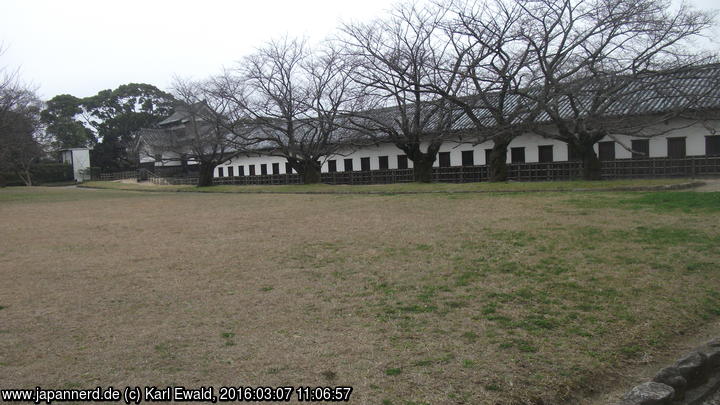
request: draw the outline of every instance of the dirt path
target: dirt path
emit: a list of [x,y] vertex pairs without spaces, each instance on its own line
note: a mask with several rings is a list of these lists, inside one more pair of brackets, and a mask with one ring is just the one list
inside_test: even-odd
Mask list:
[[716,178],[713,178],[709,179],[703,179],[702,181],[706,183],[705,185],[695,188],[694,191],[703,192],[719,192],[720,190],[720,179]]

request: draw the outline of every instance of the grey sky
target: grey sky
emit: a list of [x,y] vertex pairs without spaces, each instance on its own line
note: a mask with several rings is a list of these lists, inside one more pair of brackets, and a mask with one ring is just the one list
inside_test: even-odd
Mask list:
[[[200,1],[176,0],[172,1],[142,0],[104,1],[96,0],[56,1],[48,0],[0,0],[0,41],[7,50],[0,58],[0,66],[19,67],[23,79],[39,87],[39,92],[43,99],[66,93],[82,97],[129,82],[146,82],[167,90],[174,76],[201,78],[217,72],[224,66],[229,66],[267,40],[285,35],[306,36],[316,41],[334,32],[340,21],[363,20],[381,16],[393,3],[388,0],[312,0],[298,1],[270,0],[236,1],[208,0]],[[693,4],[702,9],[718,8],[717,0],[693,0]]]

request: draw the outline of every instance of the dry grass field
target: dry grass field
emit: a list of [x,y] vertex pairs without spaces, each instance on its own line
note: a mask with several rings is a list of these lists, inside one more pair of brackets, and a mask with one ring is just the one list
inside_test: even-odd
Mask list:
[[594,386],[599,380],[616,381],[624,368],[652,357],[664,343],[720,317],[720,192],[371,195],[303,195],[163,193],[47,188],[0,190],[0,387],[88,388],[157,385],[354,386],[351,404],[476,404],[551,403],[568,399],[569,391]]

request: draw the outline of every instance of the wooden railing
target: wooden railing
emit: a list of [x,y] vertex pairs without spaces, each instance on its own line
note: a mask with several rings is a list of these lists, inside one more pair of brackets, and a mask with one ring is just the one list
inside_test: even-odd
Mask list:
[[107,173],[100,173],[98,180],[105,181],[110,181],[128,179],[136,179],[138,176],[138,170],[132,170],[130,171],[113,172]]

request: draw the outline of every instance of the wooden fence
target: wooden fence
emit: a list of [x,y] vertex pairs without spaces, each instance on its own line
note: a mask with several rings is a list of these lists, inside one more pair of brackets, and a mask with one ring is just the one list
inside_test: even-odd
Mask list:
[[137,170],[132,170],[130,171],[115,172],[105,173],[100,173],[96,179],[93,175],[93,180],[110,181],[128,179],[137,179],[139,171]]
[[679,159],[663,158],[635,159],[629,159],[609,161],[603,161],[602,174],[603,178],[608,179],[637,178],[678,177],[694,177],[720,174],[720,156],[705,156],[701,157],[692,157]]
[[[603,179],[649,178],[670,177],[693,177],[711,175],[720,175],[720,156],[703,157],[677,159],[663,158],[631,159],[603,161],[601,174]],[[520,181],[553,181],[577,179],[581,177],[582,162],[566,162],[508,164],[509,180]],[[413,169],[389,169],[381,170],[321,173],[321,182],[327,184],[378,184],[414,182]],[[488,180],[488,166],[439,167],[433,168],[433,181],[449,183],[482,182]],[[241,176],[214,178],[214,184],[257,185],[301,184],[302,180],[298,174]],[[143,170],[100,175],[112,180],[124,178],[137,178],[141,180],[148,180],[156,184],[172,185],[197,184],[197,177],[163,177],[150,171]]]

